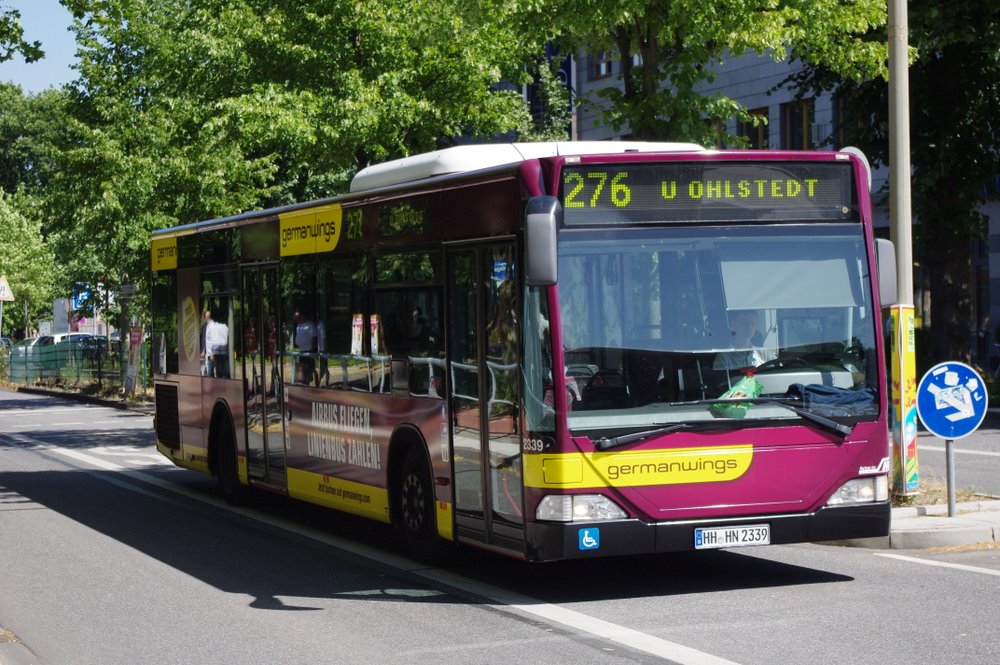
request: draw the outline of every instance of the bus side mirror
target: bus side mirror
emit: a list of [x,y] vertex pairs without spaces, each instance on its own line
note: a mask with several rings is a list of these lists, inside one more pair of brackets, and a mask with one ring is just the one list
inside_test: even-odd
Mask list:
[[883,308],[896,304],[897,300],[896,261],[894,246],[890,240],[876,238],[875,243],[880,303]]
[[539,196],[528,199],[525,211],[525,278],[527,286],[545,286],[554,285],[557,281],[558,266],[557,245],[558,229],[562,219],[562,208],[557,198],[550,196]]

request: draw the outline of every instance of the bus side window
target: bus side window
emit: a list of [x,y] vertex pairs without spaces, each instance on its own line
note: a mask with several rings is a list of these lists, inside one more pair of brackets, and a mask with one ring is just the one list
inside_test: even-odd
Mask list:
[[318,340],[320,386],[338,389],[367,391],[375,389],[382,382],[380,376],[373,377],[375,363],[371,359],[371,345],[366,335],[370,335],[371,320],[367,311],[368,263],[364,255],[340,257],[334,260],[321,260],[318,269],[318,326],[322,337]]
[[284,335],[286,346],[284,350],[283,375],[289,383],[313,385],[318,381],[318,362],[319,327],[316,318],[317,271],[314,257],[310,256],[290,257],[285,260],[281,282],[281,286],[284,309],[283,316],[286,328]]
[[442,287],[443,280],[441,255],[436,252],[413,252],[378,257],[376,265],[376,288],[374,300],[374,314],[379,316],[385,345],[384,354],[397,368],[397,383],[391,388],[416,396],[443,397],[444,361],[442,355],[443,344]]

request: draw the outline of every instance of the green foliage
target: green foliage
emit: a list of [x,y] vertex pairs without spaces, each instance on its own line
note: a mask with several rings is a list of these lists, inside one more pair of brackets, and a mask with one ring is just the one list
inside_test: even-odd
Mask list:
[[0,275],[5,275],[16,300],[4,304],[3,317],[3,335],[9,335],[14,331],[23,331],[25,327],[25,311],[27,311],[29,322],[41,317],[51,315],[51,305],[58,292],[55,288],[60,276],[51,249],[43,239],[40,224],[33,209],[31,200],[23,195],[9,196],[0,191],[0,237],[4,238],[0,246]]
[[16,55],[21,55],[28,64],[44,57],[44,53],[41,49],[41,43],[37,41],[29,42],[24,39],[23,28],[20,23],[20,12],[15,9],[6,8],[0,5],[0,63],[11,59]]
[[569,130],[572,120],[572,113],[569,98],[569,92],[565,84],[559,77],[559,70],[563,59],[557,58],[550,60],[540,56],[535,67],[535,103],[537,107],[532,109],[532,114],[517,132],[518,140],[526,142],[561,141],[569,140]]
[[48,90],[35,95],[25,96],[19,86],[0,83],[0,189],[12,194],[22,188],[29,193],[39,193],[47,184],[53,173],[59,168],[60,149],[73,141],[69,134],[66,120],[69,97],[65,91]]
[[61,143],[61,168],[46,187],[45,214],[53,242],[74,280],[93,284],[100,273],[117,282],[139,282],[142,291],[148,278],[148,237],[156,229],[264,207],[330,196],[343,191],[354,172],[369,163],[434,148],[459,134],[491,136],[524,126],[527,114],[518,91],[497,86],[502,79],[521,82],[523,56],[509,45],[508,34],[477,22],[442,0],[304,0],[297,2],[249,0],[71,0],[82,55],[68,119],[62,119],[75,137]]
[[[754,121],[738,103],[722,95],[702,95],[699,90],[714,80],[714,71],[725,67],[726,59],[752,51],[781,61],[789,55],[822,64],[850,80],[885,73],[885,46],[864,39],[865,32],[886,22],[884,0],[634,0],[542,0],[558,28],[555,35],[567,51],[581,49],[591,54],[604,52],[622,63],[621,86],[601,89],[596,100],[581,100],[595,106],[600,121],[620,131],[627,127],[634,138],[654,140],[690,140],[713,144],[717,139],[714,123],[735,117],[744,121]],[[723,136],[725,143],[736,137]]]
[[[975,330],[971,252],[973,240],[986,236],[986,220],[980,206],[999,195],[994,180],[1000,172],[1000,104],[1000,6],[989,0],[958,0],[944,4],[928,0],[910,0],[908,10],[909,42],[914,54],[908,71],[912,210],[919,223],[914,225],[914,253],[929,272],[933,302],[932,330],[921,350],[925,363],[969,357],[970,331]],[[849,141],[865,150],[875,165],[889,163],[889,91],[885,79],[844,80],[827,68],[810,66],[792,82],[804,90],[830,90],[847,100],[849,123],[844,127]],[[868,39],[885,42],[885,31],[874,31]]]
[[[705,119],[751,118],[739,104],[723,96],[705,97],[696,91],[711,78],[707,64],[722,65],[727,57],[748,51],[818,60],[844,76],[881,75],[885,48],[856,36],[884,22],[884,4],[871,0],[304,0],[61,0],[75,15],[80,77],[65,90],[24,98],[15,87],[0,89],[0,188],[31,194],[47,246],[58,255],[64,293],[72,282],[137,283],[140,294],[148,291],[148,238],[158,228],[341,193],[354,172],[367,164],[443,146],[456,138],[516,136],[521,140],[566,139],[567,101],[552,64],[539,59],[547,41],[556,40],[565,52],[607,50],[627,63],[623,89],[609,88],[599,100],[605,122],[630,129],[636,138],[712,141],[714,129]],[[519,90],[534,79],[542,111],[532,119]]]

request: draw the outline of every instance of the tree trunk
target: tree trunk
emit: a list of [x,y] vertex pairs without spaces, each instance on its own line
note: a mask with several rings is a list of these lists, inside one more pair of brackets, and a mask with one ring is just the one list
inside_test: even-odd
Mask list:
[[962,233],[938,234],[933,243],[925,243],[922,260],[928,268],[931,297],[930,311],[931,323],[929,334],[923,337],[923,349],[918,349],[918,357],[925,370],[937,363],[952,360],[969,362],[972,357],[974,335],[977,329],[974,317],[974,301],[970,241],[968,234]]

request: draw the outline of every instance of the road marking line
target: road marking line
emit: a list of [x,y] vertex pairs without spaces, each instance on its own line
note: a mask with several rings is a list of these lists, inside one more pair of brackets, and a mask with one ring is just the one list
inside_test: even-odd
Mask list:
[[[961,449],[955,448],[953,453],[996,457],[1000,457],[1000,452],[973,450]],[[938,446],[918,445],[918,451],[946,452],[946,447]]]
[[1000,570],[995,570],[966,565],[923,559],[896,554],[884,553],[874,553],[877,556],[894,559],[931,566],[948,568],[965,571],[995,576],[1000,576]]
[[[219,498],[206,495],[165,480],[78,451],[52,447],[51,451],[104,470],[115,471],[134,479],[243,516],[296,534],[426,579],[438,585],[445,585],[569,628],[576,632],[587,633],[624,646],[673,661],[677,665],[739,665],[734,662],[673,642],[494,586],[464,577],[446,570],[423,567],[414,561],[311,528],[267,516],[242,508],[228,505]],[[102,478],[116,485],[144,494],[153,495],[149,491],[109,478]]]

